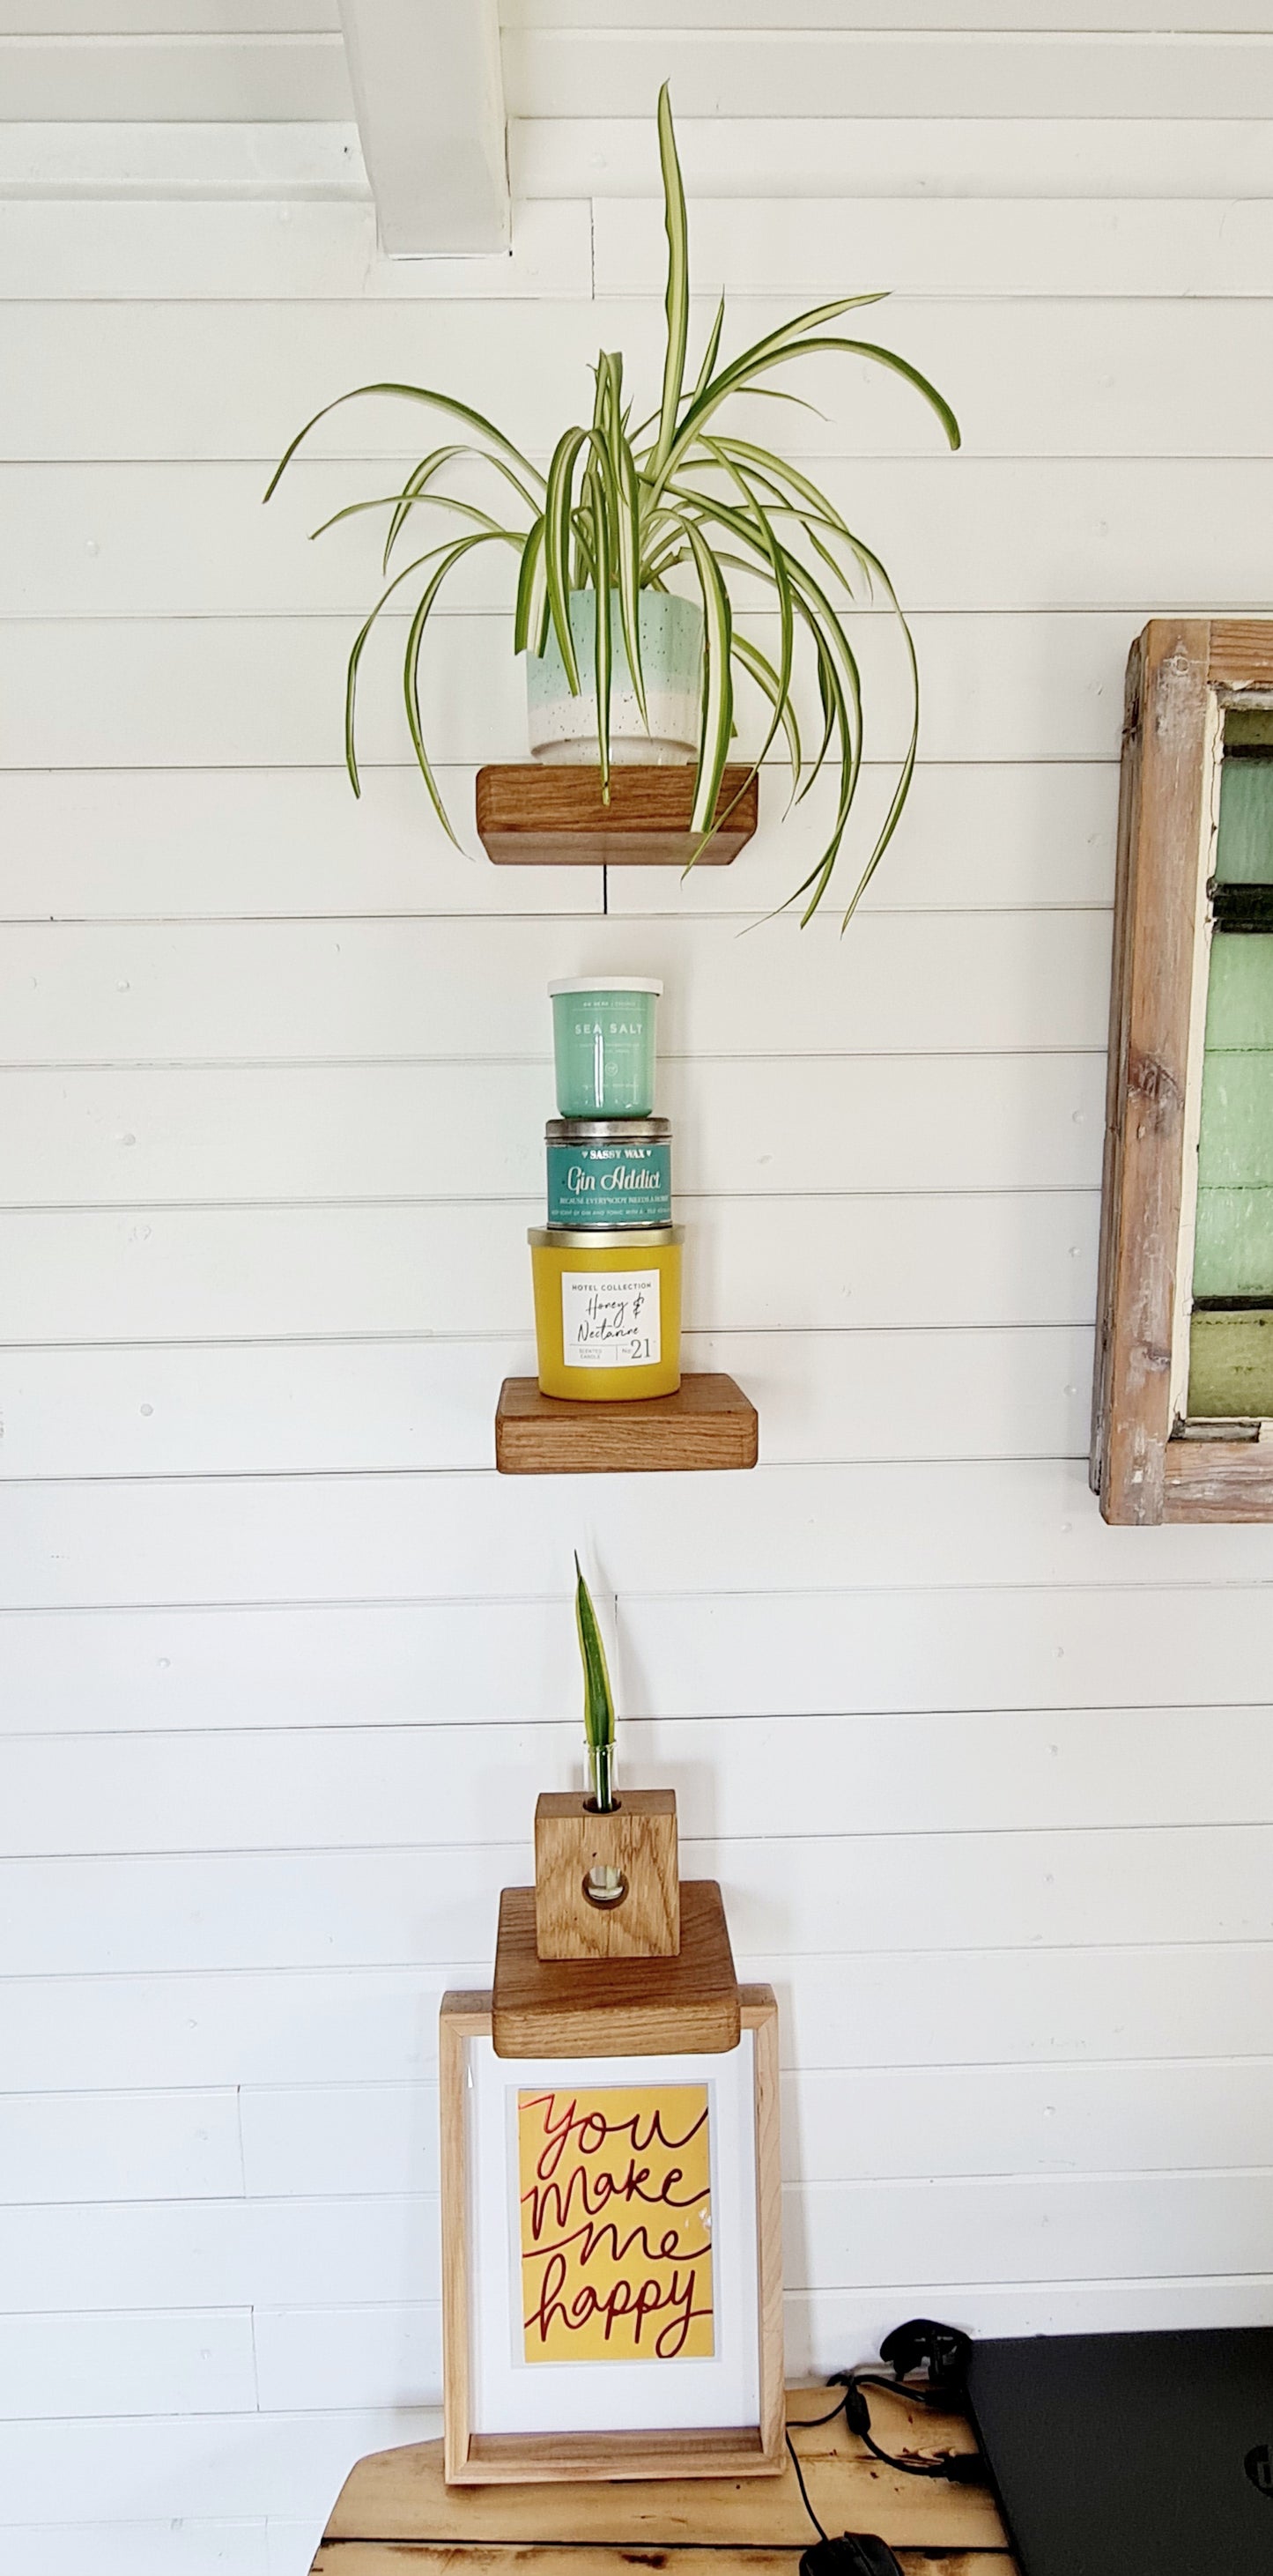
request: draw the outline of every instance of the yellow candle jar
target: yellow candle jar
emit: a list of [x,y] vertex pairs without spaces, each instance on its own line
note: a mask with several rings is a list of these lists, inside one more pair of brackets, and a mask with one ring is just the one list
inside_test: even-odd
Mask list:
[[593,1401],[655,1397],[674,1393],[680,1385],[681,1227],[665,1226],[616,1230],[547,1228],[530,1230],[540,1390],[546,1395]]

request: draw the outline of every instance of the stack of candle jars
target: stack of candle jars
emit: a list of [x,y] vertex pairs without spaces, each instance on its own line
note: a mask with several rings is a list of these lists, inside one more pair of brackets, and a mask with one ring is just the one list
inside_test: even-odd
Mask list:
[[669,1121],[654,1116],[655,1014],[662,985],[647,978],[594,978],[552,984],[558,1116],[547,1124],[548,1226],[530,1229],[540,1389],[545,1395],[596,1401],[663,1396],[680,1385],[681,1229],[671,1223]]

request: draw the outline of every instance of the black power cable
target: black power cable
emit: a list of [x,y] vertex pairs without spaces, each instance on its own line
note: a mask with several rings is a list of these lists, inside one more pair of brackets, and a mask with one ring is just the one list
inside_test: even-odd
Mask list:
[[[886,2452],[873,2436],[866,2390],[874,2387],[926,2406],[948,2406],[962,2396],[967,2339],[956,2331],[915,2319],[885,2339],[881,2352],[894,2371],[891,2378],[871,2366],[833,2374],[827,2385],[843,2389],[835,2406],[819,2418],[807,2419],[794,2429],[819,2429],[841,2416],[874,2458],[904,2474],[962,2484],[984,2483],[985,2473],[979,2454],[949,2453],[927,2460],[904,2458]],[[872,2535],[829,2536],[813,2508],[790,2427],[785,2437],[801,2498],[819,2539],[802,2554],[799,2576],[900,2576],[897,2559],[883,2541]],[[916,2384],[909,2374],[926,2367],[929,2378]]]

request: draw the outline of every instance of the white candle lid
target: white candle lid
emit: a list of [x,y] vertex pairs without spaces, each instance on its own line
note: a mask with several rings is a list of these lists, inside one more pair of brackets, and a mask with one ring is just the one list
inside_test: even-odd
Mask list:
[[640,992],[661,996],[664,987],[661,980],[612,973],[550,982],[548,989],[550,997],[576,993],[605,992]]

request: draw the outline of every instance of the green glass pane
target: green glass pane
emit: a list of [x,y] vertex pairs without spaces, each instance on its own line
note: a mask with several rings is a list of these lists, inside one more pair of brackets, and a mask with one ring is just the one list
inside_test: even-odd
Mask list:
[[1273,1049],[1273,935],[1258,933],[1216,932],[1211,945],[1205,1039],[1206,1053],[1216,1049]]
[[1226,754],[1235,746],[1241,749],[1256,747],[1273,749],[1273,709],[1236,700],[1227,709],[1224,716],[1223,741]]
[[1207,1050],[1204,1061],[1199,1148],[1199,1185],[1233,1188],[1244,1185],[1273,1188],[1273,1050]]
[[[1213,1302],[1213,1312],[1194,1312],[1191,1322],[1188,1412],[1198,1419],[1273,1414],[1273,934],[1216,928],[1210,950],[1199,1145],[1199,1179],[1193,1284],[1194,1298]],[[1273,884],[1273,746],[1226,756],[1222,766],[1217,879],[1226,884]],[[1217,1302],[1267,1300],[1267,1311],[1216,1312]]]
[[1195,1298],[1267,1297],[1273,1302],[1273,1189],[1229,1188],[1201,1188],[1198,1195],[1193,1287]]
[[1266,755],[1226,756],[1222,762],[1216,876],[1220,883],[1273,883],[1273,751]]
[[1188,1407],[1191,1417],[1267,1417],[1273,1414],[1273,1311],[1246,1311],[1239,1313],[1194,1313],[1190,1329],[1190,1370]]

